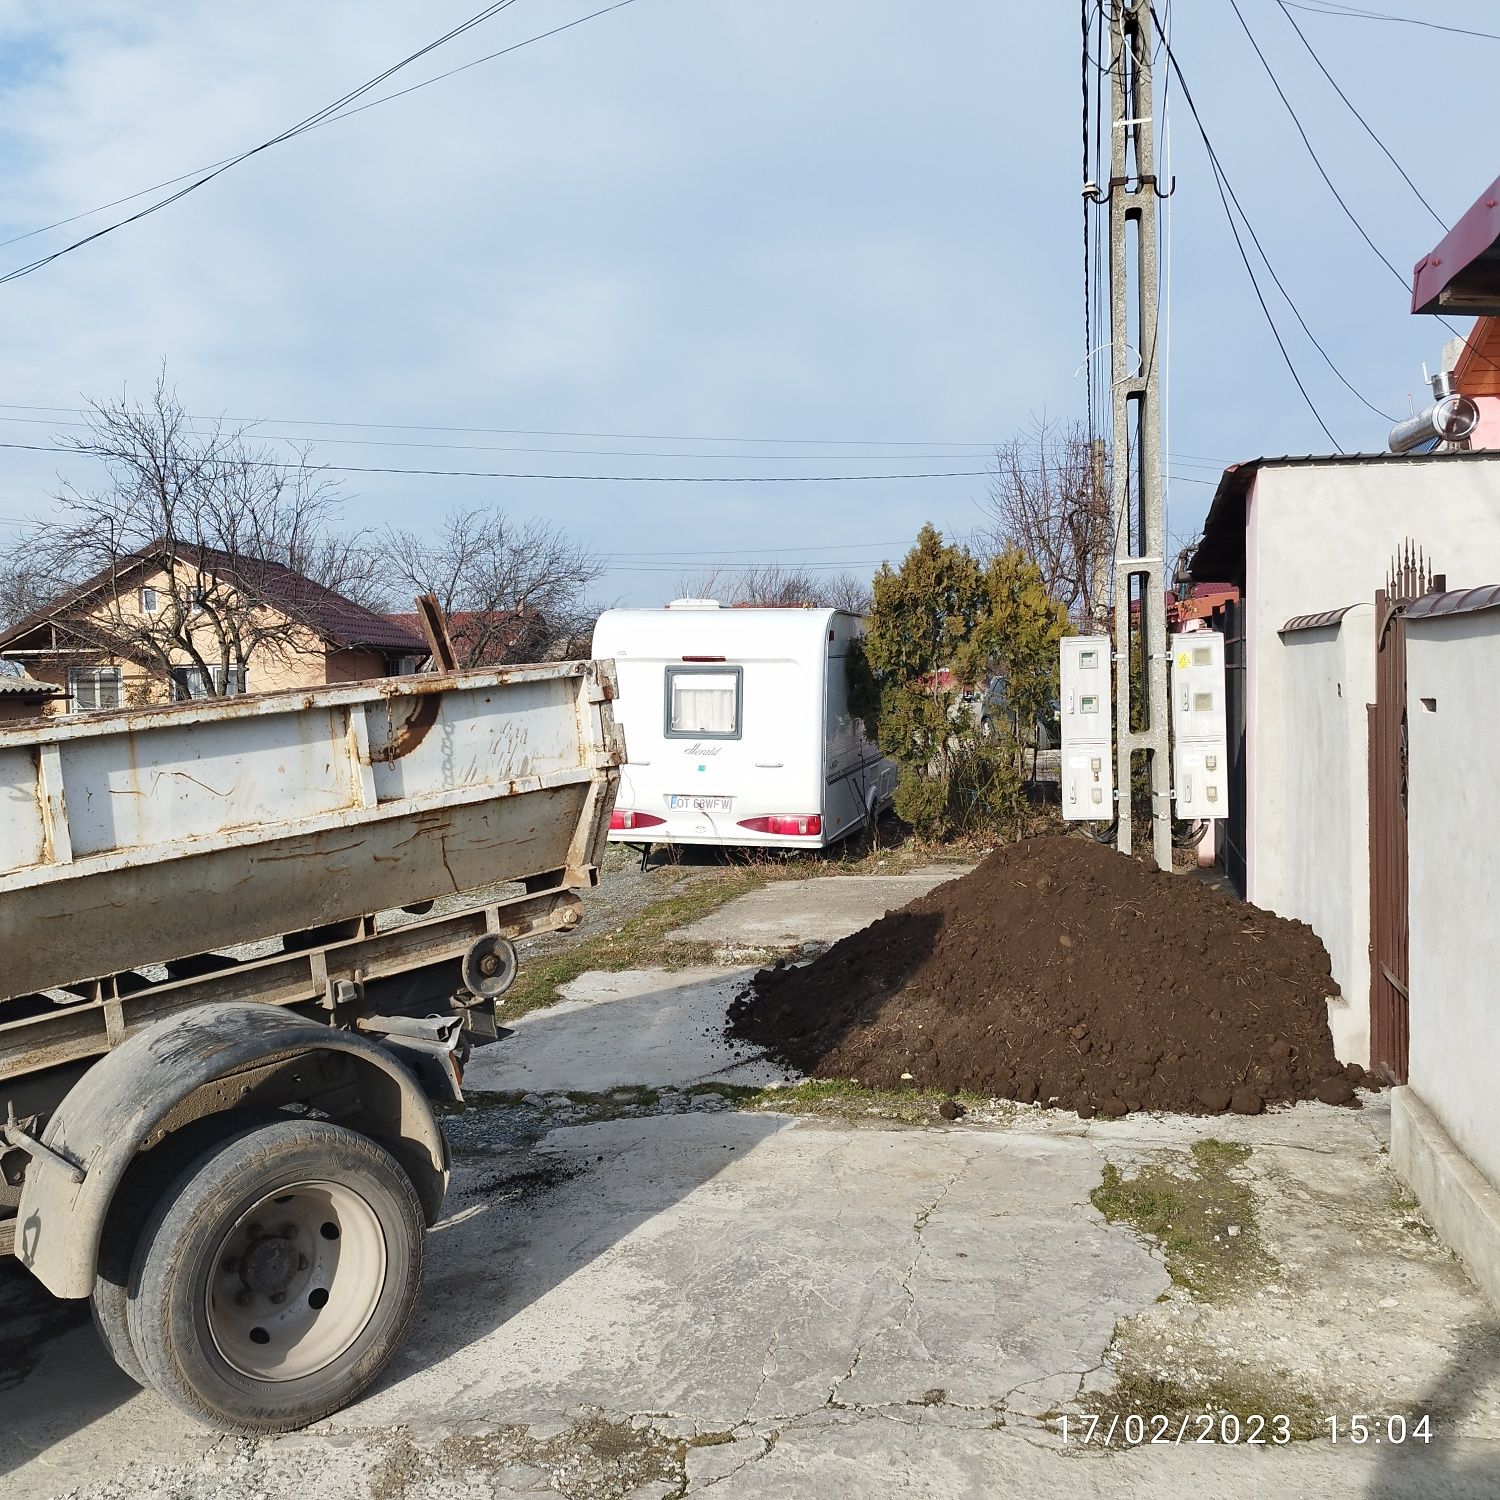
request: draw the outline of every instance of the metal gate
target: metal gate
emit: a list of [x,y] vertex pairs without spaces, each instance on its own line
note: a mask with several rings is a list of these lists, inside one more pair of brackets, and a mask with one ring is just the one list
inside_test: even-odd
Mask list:
[[1368,707],[1368,767],[1370,862],[1370,989],[1371,1069],[1393,1082],[1404,1083],[1407,1077],[1409,948],[1407,805],[1408,746],[1407,742],[1405,606],[1424,593],[1445,587],[1445,579],[1433,575],[1421,551],[1408,540],[1392,563],[1385,588],[1376,592],[1376,701]]

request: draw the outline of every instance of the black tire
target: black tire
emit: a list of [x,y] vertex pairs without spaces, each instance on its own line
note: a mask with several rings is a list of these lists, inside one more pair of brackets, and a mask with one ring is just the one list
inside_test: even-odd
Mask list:
[[149,1383],[130,1338],[128,1326],[128,1289],[123,1285],[98,1276],[90,1301],[93,1323],[106,1350],[122,1372],[139,1386],[148,1387]]
[[[423,1210],[410,1180],[390,1153],[368,1138],[327,1123],[292,1118],[265,1125],[210,1149],[192,1163],[161,1198],[139,1238],[131,1274],[127,1318],[129,1340],[151,1387],[198,1420],[222,1430],[246,1433],[291,1430],[330,1415],[360,1394],[377,1377],[405,1335],[420,1289],[425,1247]],[[310,1212],[318,1227],[274,1226],[269,1235],[257,1219]]]
[[145,1388],[150,1385],[131,1340],[128,1324],[128,1285],[139,1239],[158,1200],[180,1174],[184,1163],[199,1159],[205,1151],[269,1122],[265,1119],[234,1110],[191,1123],[137,1164],[118,1190],[107,1218],[90,1306],[94,1327],[111,1358],[132,1381]]

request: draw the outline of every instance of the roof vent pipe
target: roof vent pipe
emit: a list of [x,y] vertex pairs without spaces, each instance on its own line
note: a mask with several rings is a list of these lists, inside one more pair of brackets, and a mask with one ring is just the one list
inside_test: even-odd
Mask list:
[[1393,427],[1388,438],[1389,451],[1398,454],[1409,453],[1427,444],[1465,448],[1479,421],[1479,409],[1472,399],[1455,391],[1451,372],[1441,372],[1430,379],[1434,401],[1421,412]]

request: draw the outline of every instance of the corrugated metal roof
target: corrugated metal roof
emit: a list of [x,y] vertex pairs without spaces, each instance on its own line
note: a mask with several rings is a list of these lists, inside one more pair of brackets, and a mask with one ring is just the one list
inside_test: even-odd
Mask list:
[[1457,590],[1425,595],[1413,601],[1406,607],[1405,614],[1408,621],[1500,608],[1500,583],[1463,590]]
[[1396,465],[1489,462],[1500,465],[1500,449],[1473,449],[1443,452],[1395,454],[1391,452],[1265,456],[1227,467],[1212,499],[1205,521],[1203,537],[1188,566],[1189,576],[1196,581],[1222,581],[1243,584],[1244,554],[1245,497],[1256,474],[1263,468],[1387,464]]
[[17,697],[41,699],[64,695],[65,690],[53,684],[40,681],[25,674],[12,674],[0,672],[0,694]]
[[1310,614],[1299,615],[1290,619],[1279,629],[1278,634],[1285,634],[1330,627],[1339,624],[1347,613],[1358,606],[1354,604]]

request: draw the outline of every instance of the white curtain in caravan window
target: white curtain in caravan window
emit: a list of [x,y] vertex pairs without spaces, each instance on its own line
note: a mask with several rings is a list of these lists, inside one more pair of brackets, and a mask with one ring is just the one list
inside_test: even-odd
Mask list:
[[676,732],[730,735],[736,731],[737,675],[730,673],[680,673],[673,676],[671,712],[671,729]]

